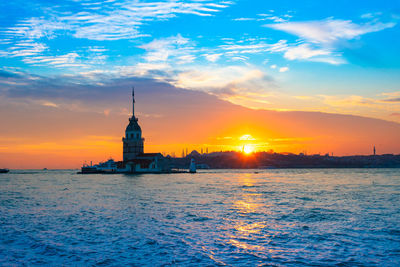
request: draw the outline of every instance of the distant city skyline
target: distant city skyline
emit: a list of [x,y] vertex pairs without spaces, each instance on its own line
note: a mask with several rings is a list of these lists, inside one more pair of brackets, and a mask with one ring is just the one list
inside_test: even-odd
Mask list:
[[398,1],[253,1],[247,0],[225,1],[91,1],[65,0],[54,2],[43,0],[21,1],[0,2],[0,123],[0,161],[12,167],[39,167],[47,164],[56,167],[77,167],[85,160],[100,160],[110,156],[118,158],[122,150],[120,144],[124,127],[131,111],[129,98],[132,85],[137,91],[137,115],[143,129],[147,152],[163,152],[180,155],[183,149],[235,150],[291,152],[332,153],[336,155],[371,154],[375,145],[378,153],[399,153],[400,124],[400,5]]

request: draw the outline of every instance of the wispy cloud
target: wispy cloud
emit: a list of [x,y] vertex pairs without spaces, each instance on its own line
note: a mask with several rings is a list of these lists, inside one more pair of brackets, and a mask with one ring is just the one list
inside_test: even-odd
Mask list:
[[256,19],[254,18],[250,18],[240,17],[242,18],[236,18],[232,20],[234,21],[252,21]]
[[281,67],[279,70],[279,72],[283,73],[281,72],[285,72],[289,71],[289,67]]
[[233,21],[272,21],[276,23],[278,23],[287,22],[289,18],[293,17],[292,16],[288,14],[286,14],[282,16],[278,16],[274,14],[268,13],[261,13],[263,14],[258,14],[258,17],[253,18],[249,17],[242,17],[233,19]]
[[393,92],[387,92],[379,94],[383,97],[385,97],[380,101],[389,104],[395,104],[400,103],[400,91],[397,91]]
[[184,62],[189,62],[193,61],[194,57],[192,54],[193,47],[189,41],[189,39],[185,38],[178,34],[178,35],[165,38],[156,39],[147,44],[138,46],[146,51],[146,55],[145,53],[144,58],[147,62],[153,62],[166,61],[172,57],[179,58],[179,61]]
[[45,101],[41,104],[44,106],[57,108],[59,106],[57,104],[49,101]]
[[239,42],[221,45],[219,47],[223,51],[228,54],[252,54],[270,52],[278,52],[285,51],[287,48],[286,40],[281,40],[275,43],[270,44],[263,41],[255,40],[251,40],[250,42],[244,43],[243,42],[239,43]]
[[380,111],[392,112],[400,112],[400,98],[382,98],[382,94],[374,96],[368,97],[357,95],[335,95],[320,95],[322,98],[324,104],[340,109],[351,111],[355,112],[359,110],[369,110],[370,112],[377,113]]
[[66,54],[57,56],[42,56],[28,57],[23,59],[24,62],[34,65],[48,65],[56,67],[85,67],[86,65],[82,63],[80,63],[78,59],[79,55],[76,53],[70,53]]
[[253,66],[231,66],[215,68],[209,67],[204,67],[200,69],[192,69],[180,72],[172,83],[175,86],[179,88],[190,89],[204,91],[210,94],[215,95],[222,99],[229,101],[236,104],[247,106],[252,106],[256,102],[265,104],[269,102],[265,98],[269,95],[271,91],[275,90],[276,86],[273,79],[267,75],[261,70]]
[[398,97],[396,98],[383,99],[382,101],[384,102],[395,103],[400,103],[400,97]]
[[365,34],[375,32],[381,31],[385,29],[394,27],[397,23],[391,22],[385,23],[374,21],[362,24],[357,24],[349,20],[344,20],[329,18],[328,19],[317,21],[295,22],[288,22],[273,24],[268,24],[263,26],[289,33],[299,37],[302,41],[297,44],[288,45],[288,46],[284,54],[284,57],[290,60],[304,60],[322,62],[338,65],[347,62],[337,50],[338,45],[345,41],[356,39]]
[[[49,41],[58,37],[106,41],[128,39],[133,39],[150,35],[142,30],[142,25],[155,21],[165,21],[180,15],[211,16],[234,3],[209,0],[201,1],[193,0],[168,0],[155,2],[135,1],[111,1],[101,2],[96,1],[76,1],[76,12],[72,12],[66,7],[60,5],[44,9],[42,16],[22,19],[13,26],[0,32],[5,45],[9,45],[7,49],[0,52],[1,57],[33,57],[40,56],[44,58],[30,58],[23,60],[27,63],[36,63],[55,62],[44,57],[55,56],[54,48],[49,45]],[[106,53],[104,48],[91,47],[88,52]],[[190,62],[189,56],[182,56],[181,62]],[[161,56],[152,54],[158,58]],[[73,53],[76,51],[68,51]]]
[[269,14],[258,14],[259,17],[262,17],[257,19],[258,21],[269,20],[274,22],[279,23],[287,22],[289,18],[293,17],[292,16],[288,14],[281,16],[282,17],[273,14],[267,13]]
[[[124,96],[131,85],[135,84],[144,91],[150,88],[167,87],[203,91],[233,103],[252,108],[284,110],[309,110],[364,115],[392,120],[398,120],[398,116],[389,114],[400,113],[400,101],[395,101],[399,94],[398,92],[383,93],[371,96],[351,95],[314,95],[294,96],[281,91],[273,79],[260,70],[253,66],[234,66],[219,68],[210,66],[199,69],[194,68],[176,72],[168,66],[158,65],[147,66],[147,70],[140,74],[138,65],[116,71],[120,76],[113,75],[109,76],[105,73],[85,73],[67,76],[56,76],[52,78],[31,75],[27,73],[13,72],[6,70],[0,70],[0,102],[5,103],[13,102],[26,105],[34,105],[61,110],[70,110],[82,112],[92,112],[104,115],[122,112],[109,101],[110,96],[115,98],[115,94]],[[276,71],[283,70],[286,67],[276,67]],[[95,82],[101,79],[101,83]],[[87,78],[91,75],[92,79]]]
[[255,68],[244,67],[234,66],[225,67],[216,69],[212,68],[204,68],[197,70],[190,70],[179,73],[176,82],[176,86],[184,88],[194,89],[203,88],[210,91],[219,89],[227,86],[234,83],[236,84],[245,82],[249,80],[256,79],[261,79],[265,74],[259,70]]
[[24,57],[31,56],[39,54],[44,51],[49,47],[43,43],[32,41],[34,40],[25,40],[17,43],[13,46],[9,48],[8,52],[5,53],[5,56],[16,57]]
[[184,14],[189,14],[199,16],[211,16],[222,9],[227,7],[230,3],[221,4],[211,0],[200,1],[168,0],[166,1],[152,2],[130,1],[110,1],[106,4],[96,1],[81,2],[79,8],[79,12],[73,13],[63,13],[58,11],[61,7],[56,8],[51,15],[52,19],[36,18],[31,18],[23,21],[15,26],[8,29],[6,33],[13,36],[23,36],[32,39],[38,39],[43,37],[52,38],[56,36],[56,31],[61,29],[69,31],[74,37],[93,40],[106,40],[129,39],[135,38],[148,34],[141,32],[140,27],[143,23],[158,20],[166,20]]
[[92,47],[88,47],[88,51],[93,52],[105,52],[109,50],[101,46],[90,46]]
[[395,112],[395,113],[390,114],[390,116],[392,116],[400,118],[400,113]]
[[368,12],[370,13],[365,13],[360,16],[361,18],[366,19],[372,19],[380,16],[384,13],[380,12]]
[[7,57],[27,57],[40,54],[49,48],[45,42],[56,37],[56,32],[58,31],[65,30],[68,26],[53,19],[35,18],[29,18],[19,22],[14,26],[0,32],[3,37],[8,40],[9,48],[0,55],[0,56]]
[[342,64],[347,62],[342,58],[340,53],[336,53],[327,48],[314,48],[309,44],[300,44],[298,45],[287,47],[287,48],[284,54],[284,57],[289,60],[306,60],[318,62],[323,62],[332,64],[337,65]]
[[71,27],[66,24],[61,22],[56,18],[51,18],[47,19],[43,18],[29,18],[23,20],[19,22],[14,26],[7,29],[2,32],[4,35],[10,39],[35,40],[43,38],[48,39],[52,39],[57,36],[56,32],[60,30],[67,30]]
[[250,53],[254,54],[255,53],[266,52],[268,49],[269,45],[265,43],[259,43],[255,44],[234,44],[222,45],[219,47],[223,50],[228,51],[228,53]]
[[221,57],[222,53],[217,53],[213,54],[205,54],[204,56],[207,60],[211,62],[215,62]]
[[291,22],[275,24],[269,24],[264,26],[283,31],[297,36],[311,43],[326,44],[331,44],[343,40],[350,40],[368,33],[380,31],[389,28],[394,27],[397,23],[389,22],[390,23],[375,22],[360,24],[353,23],[351,20],[342,20],[329,18],[324,20],[318,21],[296,22]]

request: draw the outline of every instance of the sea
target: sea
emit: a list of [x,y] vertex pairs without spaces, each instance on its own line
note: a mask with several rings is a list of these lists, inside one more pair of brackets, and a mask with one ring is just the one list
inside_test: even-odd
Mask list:
[[400,266],[400,169],[271,169],[267,170],[204,170],[197,173],[128,175],[120,174],[109,175],[95,174],[81,175],[75,170],[13,170],[7,174],[0,174],[0,266],[221,266]]

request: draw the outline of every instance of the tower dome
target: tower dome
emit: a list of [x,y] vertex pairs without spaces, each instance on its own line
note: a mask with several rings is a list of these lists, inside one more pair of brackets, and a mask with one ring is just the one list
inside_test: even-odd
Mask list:
[[138,119],[136,118],[130,118],[129,121],[130,121],[128,125],[127,126],[125,131],[127,132],[134,131],[141,131],[141,128],[139,124],[138,123]]
[[126,128],[125,133],[125,137],[121,140],[123,140],[123,161],[128,161],[136,158],[136,156],[144,152],[144,138],[142,138],[142,131],[140,125],[138,124],[138,120],[135,116],[134,109],[135,100],[134,95],[134,89],[132,89],[133,106],[132,107],[132,116],[129,120],[129,123]]

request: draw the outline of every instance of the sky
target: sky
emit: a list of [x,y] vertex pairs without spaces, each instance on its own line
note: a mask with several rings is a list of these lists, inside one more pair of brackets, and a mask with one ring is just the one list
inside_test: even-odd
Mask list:
[[17,168],[38,168],[46,165],[54,167],[77,167],[85,160],[103,160],[110,156],[120,161],[122,152],[121,138],[131,110],[130,91],[133,85],[137,91],[137,112],[145,137],[145,151],[180,155],[183,149],[235,150],[250,144],[257,150],[273,150],[279,152],[333,153],[338,155],[369,154],[374,143],[382,153],[400,153],[398,145],[400,114],[400,1],[295,1],[291,0],[269,1],[254,0],[218,1],[205,0],[189,1],[117,1],[63,0],[57,1],[35,0],[25,1],[15,0],[0,2],[0,163]]

